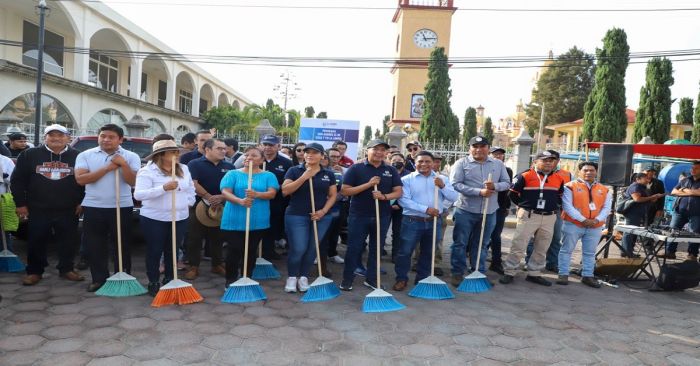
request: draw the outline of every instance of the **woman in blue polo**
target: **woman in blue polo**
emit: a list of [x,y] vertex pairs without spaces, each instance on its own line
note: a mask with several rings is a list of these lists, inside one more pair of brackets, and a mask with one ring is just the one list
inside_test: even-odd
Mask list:
[[[248,249],[248,270],[246,276],[250,277],[254,267],[258,244],[270,226],[270,200],[274,198],[279,187],[276,178],[273,173],[262,170],[263,154],[261,150],[255,147],[249,147],[244,152],[244,168],[229,171],[220,182],[220,189],[226,201],[220,227],[228,245],[226,263],[226,286],[236,281],[241,267],[244,254],[246,223],[246,208],[250,208],[250,219]],[[248,190],[248,166],[253,165],[252,174],[252,189]]]
[[[336,200],[337,189],[335,177],[333,172],[322,168],[320,164],[324,154],[324,149],[319,143],[309,143],[304,150],[304,162],[289,169],[286,174],[282,187],[282,193],[286,196],[291,196],[285,215],[285,227],[289,242],[288,263],[288,277],[285,287],[285,292],[296,292],[298,287],[299,291],[304,292],[308,290],[309,286],[308,278],[310,269],[316,256],[315,241],[312,222],[316,220],[319,240],[324,236],[329,227],[332,220],[331,215],[325,215],[330,211]],[[313,195],[316,212],[312,212],[311,201],[310,179],[313,179]]]

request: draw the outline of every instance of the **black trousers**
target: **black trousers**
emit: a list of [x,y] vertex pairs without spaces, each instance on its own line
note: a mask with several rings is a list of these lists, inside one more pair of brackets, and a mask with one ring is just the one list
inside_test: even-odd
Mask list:
[[[226,267],[226,282],[234,282],[242,271],[245,246],[245,231],[236,231],[222,230],[223,236],[228,244],[227,248]],[[251,277],[257,256],[258,250],[258,244],[265,234],[271,230],[266,229],[261,230],[253,230],[249,232],[249,239],[247,271],[246,277]]]
[[[106,208],[84,207],[83,211],[84,215],[83,228],[85,242],[89,260],[91,274],[93,283],[104,283],[110,274],[108,267],[108,260],[111,250],[114,263],[115,272],[119,272],[116,242],[117,241],[116,230],[116,208]],[[131,256],[130,252],[132,217],[133,207],[120,207],[121,225],[122,251],[123,271],[127,273],[131,272]]]
[[208,227],[200,223],[197,219],[194,207],[191,207],[187,231],[187,257],[190,266],[199,266],[201,261],[202,240],[206,238],[209,249],[209,253],[211,257],[211,263],[212,269],[223,262],[222,246],[223,242],[221,231],[218,227]]
[[275,241],[281,238],[281,235],[284,231],[284,210],[271,206],[270,219],[270,228],[266,230],[262,239],[262,251],[263,257],[269,260],[273,258],[270,256],[274,253]]
[[30,275],[33,274],[42,275],[46,266],[48,266],[47,253],[48,243],[55,242],[59,261],[56,267],[61,274],[75,270],[73,269],[73,261],[78,245],[78,216],[76,216],[74,210],[54,212],[43,210],[31,209],[28,224],[28,241],[27,245],[28,259],[28,264],[25,271]]

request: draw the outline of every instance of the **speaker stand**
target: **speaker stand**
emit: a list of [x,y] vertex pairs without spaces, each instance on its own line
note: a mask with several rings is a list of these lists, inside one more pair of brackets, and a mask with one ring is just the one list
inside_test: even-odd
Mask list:
[[613,244],[619,248],[621,252],[627,254],[630,258],[632,253],[627,253],[626,249],[615,239],[614,230],[614,222],[616,210],[617,198],[617,191],[619,187],[613,185],[611,212],[607,219],[607,233],[601,237],[599,242],[604,242],[601,248],[596,252],[595,258],[598,259],[601,253],[603,258],[608,258],[611,244]]

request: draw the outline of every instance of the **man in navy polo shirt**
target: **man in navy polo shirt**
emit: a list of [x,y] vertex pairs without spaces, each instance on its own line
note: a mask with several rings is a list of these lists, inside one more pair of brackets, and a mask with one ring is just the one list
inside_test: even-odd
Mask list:
[[195,159],[200,158],[204,156],[204,148],[203,146],[206,141],[212,138],[212,133],[208,130],[201,130],[197,132],[195,139],[196,145],[195,149],[180,156],[180,163],[187,165],[191,161]]
[[[351,166],[345,174],[340,194],[351,197],[348,221],[348,240],[343,277],[340,288],[345,291],[352,290],[355,269],[359,266],[365,241],[369,234],[369,246],[367,275],[365,285],[376,288],[376,224],[375,199],[379,200],[380,212],[380,242],[384,242],[390,221],[391,213],[390,201],[402,197],[402,185],[399,173],[394,167],[385,163],[385,156],[390,146],[382,140],[372,140],[367,145],[367,159]],[[379,191],[374,192],[375,185]]]
[[[204,156],[193,160],[188,163],[188,168],[191,174],[195,187],[197,202],[202,200],[216,209],[223,209],[224,199],[220,190],[220,182],[224,175],[230,170],[234,169],[233,165],[224,161],[226,148],[224,142],[218,139],[210,139],[198,145],[204,149]],[[206,238],[208,243],[211,256],[211,272],[225,277],[225,269],[222,258],[222,236],[218,226],[214,227],[205,226],[197,219],[195,206],[190,209],[187,242],[187,254],[190,267],[184,278],[194,281],[199,275],[199,266],[201,259],[202,239]]]

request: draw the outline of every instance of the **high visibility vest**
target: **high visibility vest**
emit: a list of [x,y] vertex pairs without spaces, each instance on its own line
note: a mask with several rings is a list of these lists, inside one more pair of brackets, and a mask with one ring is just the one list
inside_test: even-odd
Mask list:
[[569,183],[571,180],[572,175],[571,174],[569,171],[563,169],[559,169],[554,173],[556,174],[560,176],[561,176],[564,181],[564,183]]
[[[608,192],[608,188],[599,183],[594,183],[590,190],[585,182],[579,180],[575,180],[564,185],[572,191],[572,203],[575,209],[577,209],[586,219],[594,219],[597,217],[604,206]],[[584,227],[582,223],[574,219],[563,211],[562,217],[563,219],[573,223],[580,227]],[[595,210],[591,210],[589,205],[591,201],[595,204]],[[605,222],[601,221],[594,227],[599,227],[604,226]]]

